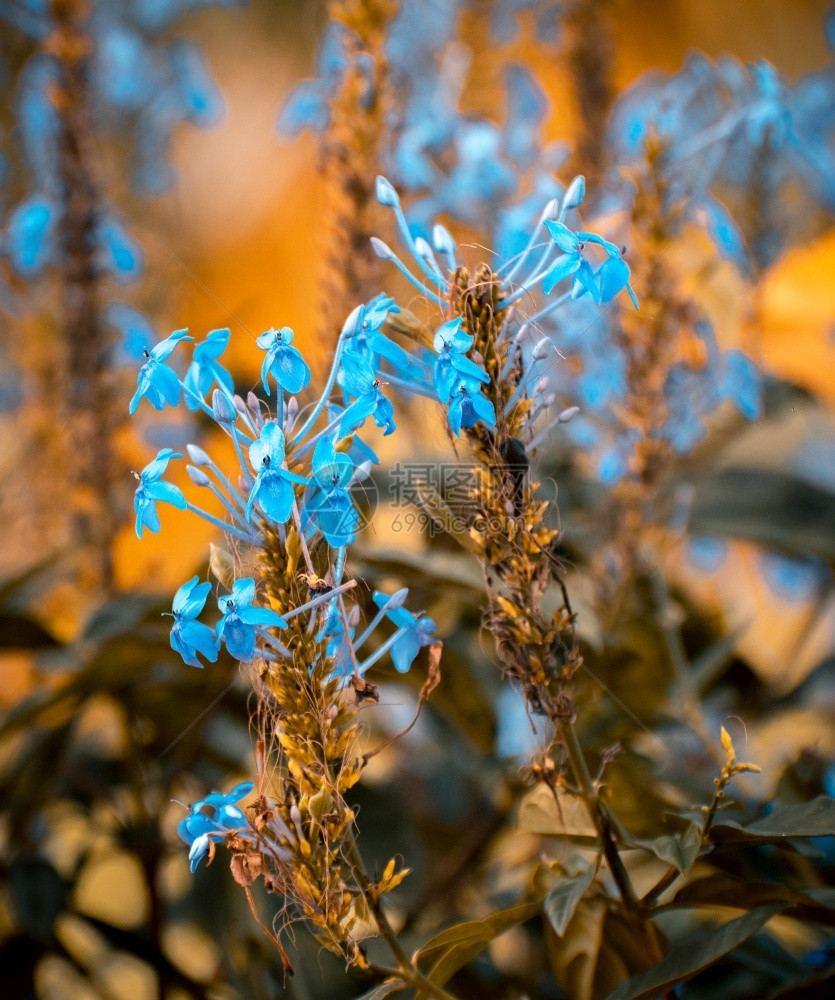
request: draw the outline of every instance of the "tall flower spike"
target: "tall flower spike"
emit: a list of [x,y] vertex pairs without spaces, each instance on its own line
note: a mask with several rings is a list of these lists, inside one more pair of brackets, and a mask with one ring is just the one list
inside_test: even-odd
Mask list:
[[266,352],[261,371],[262,384],[266,393],[270,393],[268,374],[272,376],[280,388],[292,395],[297,393],[310,384],[311,372],[300,352],[295,347],[291,346],[294,339],[294,331],[288,327],[284,327],[279,330],[270,329],[257,338],[256,344]]
[[166,502],[181,510],[187,508],[187,501],[181,490],[172,484],[161,480],[170,459],[183,456],[167,448],[159,451],[155,459],[144,468],[136,477],[139,483],[134,496],[134,505],[136,516],[136,531],[138,538],[142,537],[143,527],[157,534],[160,529],[160,523],[156,506],[156,502]]
[[250,662],[255,655],[257,635],[256,626],[286,628],[288,624],[280,615],[268,608],[254,606],[255,592],[255,581],[251,578],[242,578],[234,583],[230,594],[221,596],[218,601],[218,606],[222,613],[222,617],[216,627],[217,640],[223,640],[230,654],[236,659],[242,662]]
[[307,485],[309,480],[293,473],[283,467],[285,456],[285,441],[283,432],[275,421],[268,421],[262,428],[259,438],[250,445],[249,456],[253,469],[257,474],[251,489],[246,508],[246,519],[250,521],[255,503],[269,520],[283,524],[289,519],[295,499],[293,484]]
[[187,664],[202,668],[203,664],[198,657],[198,652],[211,662],[216,662],[218,654],[218,642],[213,629],[195,620],[204,607],[211,585],[208,581],[198,585],[199,577],[195,575],[191,580],[181,586],[176,593],[173,602],[172,611],[175,622],[171,629],[170,642],[172,648],[179,653]]
[[141,399],[145,396],[155,409],[162,410],[166,404],[174,406],[179,402],[181,389],[177,373],[164,362],[180,342],[194,340],[188,334],[187,328],[173,332],[170,336],[153,347],[150,352],[146,352],[146,360],[137,376],[138,388],[130,403],[129,410],[131,414],[135,413]]

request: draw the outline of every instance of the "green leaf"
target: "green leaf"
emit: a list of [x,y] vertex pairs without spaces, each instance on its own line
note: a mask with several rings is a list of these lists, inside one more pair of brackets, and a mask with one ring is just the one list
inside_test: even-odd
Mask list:
[[578,905],[592,881],[595,873],[595,866],[588,863],[585,867],[572,876],[562,876],[551,886],[545,898],[543,907],[552,927],[558,936],[562,936]]
[[460,923],[441,932],[432,938],[415,953],[415,961],[424,966],[433,965],[427,977],[437,985],[441,985],[476,956],[495,938],[510,928],[526,921],[541,911],[541,901],[517,905],[494,913],[481,920]]
[[718,927],[710,928],[702,927],[678,941],[661,961],[648,970],[623,982],[607,996],[605,1000],[651,1000],[671,989],[675,985],[686,981],[721,958],[760,930],[773,917],[785,909],[785,903],[778,903],[759,907],[738,918]]
[[763,469],[734,467],[728,468],[698,487],[691,514],[690,527],[694,532],[749,540],[764,546],[800,556],[816,556],[827,561],[835,560],[835,537],[830,527],[835,521],[835,495],[815,484],[784,473]]
[[747,883],[719,874],[700,879],[683,887],[663,909],[698,907],[712,905],[752,909],[771,904],[781,903],[786,905],[785,915],[795,919],[835,926],[835,889],[830,888],[803,890],[796,890],[783,885],[763,882]]
[[551,791],[543,784],[539,784],[526,794],[520,806],[518,826],[520,830],[541,835],[549,835],[569,838],[576,842],[587,842],[594,845],[597,841],[597,833],[585,802],[579,795],[561,794],[558,806]]
[[698,855],[701,844],[701,832],[697,826],[690,824],[684,833],[677,833],[656,838],[647,845],[652,852],[661,860],[675,866],[682,875],[686,874],[692,866]]
[[710,839],[719,845],[772,844],[785,844],[790,847],[792,838],[804,838],[835,835],[835,800],[824,796],[820,796],[808,802],[799,804],[778,804],[768,816],[753,823],[744,826],[732,820],[716,821],[710,829]]

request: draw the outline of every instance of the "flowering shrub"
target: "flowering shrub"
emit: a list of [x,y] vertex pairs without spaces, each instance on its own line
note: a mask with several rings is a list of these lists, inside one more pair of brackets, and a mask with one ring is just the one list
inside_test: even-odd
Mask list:
[[[757,325],[766,273],[803,228],[774,209],[789,187],[808,221],[831,203],[825,153],[831,134],[831,71],[786,84],[772,66],[692,57],[678,75],[644,78],[616,99],[605,56],[612,42],[608,5],[332,0],[316,78],[297,85],[279,115],[284,132],[315,131],[323,180],[323,270],[313,338],[282,325],[256,335],[249,368],[236,359],[231,328],[175,331],[157,343],[150,323],[106,282],[138,278],[143,256],[94,171],[93,139],[112,131],[136,146],[132,179],[147,193],[173,180],[166,147],[177,122],[213,123],[222,105],[196,48],[166,33],[196,3],[53,3],[11,3],[3,15],[25,42],[16,108],[29,192],[7,212],[2,248],[15,294],[52,272],[59,281],[64,344],[77,365],[63,451],[79,549],[99,553],[100,571],[76,578],[77,591],[97,590],[101,606],[70,641],[19,612],[28,578],[2,590],[0,615],[38,650],[38,669],[62,672],[5,719],[10,933],[2,946],[32,993],[51,997],[50,962],[96,985],[102,951],[129,952],[154,970],[159,996],[259,995],[320,995],[307,979],[319,973],[328,996],[543,997],[572,1000],[816,995],[832,972],[832,756],[825,729],[826,663],[787,661],[772,678],[728,617],[698,602],[690,570],[715,579],[740,552],[738,538],[758,543],[755,578],[787,604],[814,605],[800,643],[819,631],[831,592],[830,501],[819,436],[804,442],[805,477],[713,465],[703,442],[792,440],[781,421],[799,401],[752,349],[730,338],[700,286],[720,271]],[[114,464],[112,399],[157,438],[134,488],[135,535],[164,535],[163,561],[177,568],[176,531],[194,517],[217,532],[207,560],[164,603],[116,591],[108,568],[118,517],[101,470]],[[542,140],[549,104],[533,70],[516,59],[532,35],[571,68],[581,120],[575,152]],[[85,873],[100,857],[129,859],[106,892],[139,869],[147,913],[132,924],[98,915],[85,896]],[[121,357],[138,362],[134,394],[112,380],[104,323],[124,329]],[[410,512],[383,524],[386,471],[392,497]],[[405,528],[402,549],[386,551],[375,537]],[[203,928],[204,962],[182,928]],[[165,420],[180,409],[177,437]]]

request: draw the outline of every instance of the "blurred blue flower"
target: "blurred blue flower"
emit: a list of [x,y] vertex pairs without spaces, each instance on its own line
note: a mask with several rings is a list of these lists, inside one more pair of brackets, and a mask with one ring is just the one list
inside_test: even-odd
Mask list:
[[187,502],[181,490],[174,485],[161,480],[170,459],[182,457],[181,453],[175,453],[168,447],[159,451],[155,459],[138,474],[139,485],[135,491],[134,500],[136,519],[135,529],[138,537],[142,537],[143,526],[154,533],[159,533],[160,523],[156,503],[161,501],[171,504],[178,509],[187,509]]
[[[230,331],[227,327],[209,331],[205,341],[196,344],[193,351],[193,359],[182,382],[196,396],[204,398],[214,383],[227,392],[231,398],[234,393],[234,385],[231,375],[217,360],[226,349],[230,338]],[[187,408],[192,411],[199,409],[199,403],[186,392],[184,398]]]
[[143,256],[138,246],[130,238],[122,225],[111,216],[105,216],[98,223],[96,230],[96,237],[102,252],[104,264],[119,281],[128,282],[134,280],[140,275],[143,265]]
[[121,331],[123,339],[120,349],[120,360],[135,361],[142,359],[146,354],[150,354],[156,335],[153,327],[148,319],[142,313],[123,303],[112,303],[105,309],[105,320]]
[[35,278],[52,259],[53,253],[52,239],[55,223],[55,208],[50,199],[34,194],[20,203],[10,216],[5,238],[6,250],[13,266],[22,278]]

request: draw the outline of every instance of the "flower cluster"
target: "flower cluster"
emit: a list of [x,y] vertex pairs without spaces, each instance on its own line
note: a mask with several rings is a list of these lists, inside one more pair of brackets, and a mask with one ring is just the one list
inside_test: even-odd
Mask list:
[[[219,121],[223,103],[196,44],[170,35],[170,27],[195,4],[193,0],[129,4],[91,3],[10,0],[0,8],[0,21],[34,47],[20,74],[15,111],[20,155],[28,170],[30,189],[9,212],[0,235],[0,249],[21,279],[36,279],[48,265],[62,265],[66,252],[61,235],[65,212],[66,182],[62,166],[68,101],[56,101],[54,95],[67,87],[66,76],[82,59],[85,97],[79,108],[87,144],[95,134],[129,143],[134,153],[133,187],[141,194],[158,194],[170,186],[174,177],[167,150],[173,130],[184,121],[203,128]],[[116,208],[97,191],[95,243],[96,269],[126,284],[142,275],[143,255]],[[142,317],[129,307],[114,302],[107,316],[123,333],[127,352],[135,357],[151,344],[151,333]],[[236,0],[205,0],[226,6]]]

